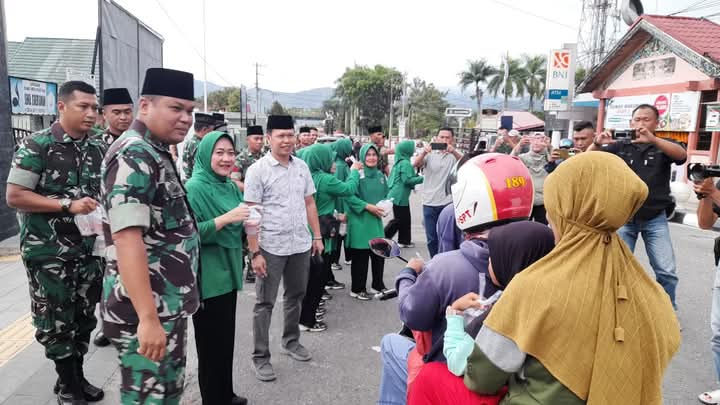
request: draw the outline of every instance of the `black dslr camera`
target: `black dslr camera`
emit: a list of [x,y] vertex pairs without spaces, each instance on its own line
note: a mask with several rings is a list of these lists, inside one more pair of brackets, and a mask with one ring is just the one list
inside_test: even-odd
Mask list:
[[[688,177],[693,183],[698,184],[708,178],[716,177],[720,177],[720,165],[706,165],[699,163],[688,165]],[[704,195],[696,193],[697,197],[699,200],[705,197]]]
[[617,141],[623,143],[630,143],[637,138],[637,134],[635,129],[631,129],[633,130],[625,131],[616,131],[614,134],[613,138]]

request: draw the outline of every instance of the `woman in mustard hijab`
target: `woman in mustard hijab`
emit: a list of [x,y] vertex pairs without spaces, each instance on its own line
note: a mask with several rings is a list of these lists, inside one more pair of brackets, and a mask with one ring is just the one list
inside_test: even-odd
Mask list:
[[555,235],[556,247],[552,252],[515,277],[494,307],[477,337],[466,367],[464,380],[468,388],[482,394],[494,393],[507,384],[510,391],[500,404],[538,404],[647,405],[662,404],[663,373],[680,344],[679,325],[669,298],[657,282],[650,278],[615,231],[630,219],[646,199],[648,192],[647,186],[619,157],[595,152],[581,154],[563,163],[546,179],[544,192],[548,219]]
[[196,218],[201,241],[201,270],[198,277],[201,291],[202,305],[193,318],[198,356],[198,377],[203,404],[236,405],[247,404],[247,399],[234,395],[232,375],[237,291],[241,290],[243,281],[242,252],[243,221],[249,217],[249,208],[243,202],[242,196],[237,186],[229,178],[234,166],[235,152],[232,138],[226,133],[214,131],[205,135],[198,146],[192,176],[186,184],[188,200]]

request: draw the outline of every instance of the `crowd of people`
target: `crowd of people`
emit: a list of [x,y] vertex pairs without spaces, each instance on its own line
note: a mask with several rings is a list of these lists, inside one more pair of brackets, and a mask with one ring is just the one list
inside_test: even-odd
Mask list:
[[[490,151],[458,152],[452,129],[444,127],[413,159],[416,143],[406,140],[389,149],[381,126],[368,127],[370,142],[358,148],[349,138],[319,145],[315,128],[303,127],[297,134],[292,116],[269,115],[266,127],[248,127],[246,148],[238,152],[221,115],[194,113],[193,74],[162,68],[148,69],[137,107],[125,89],[106,89],[102,95],[106,130],[94,132],[98,103],[92,85],[70,81],[59,88],[59,120],[49,128],[26,138],[15,154],[7,185],[8,204],[20,212],[22,258],[27,270],[36,336],[59,375],[55,388],[59,405],[79,405],[103,399],[104,391],[89,382],[82,366],[96,322],[95,307],[99,302],[103,333],[95,341],[117,348],[121,371],[122,404],[178,404],[184,389],[187,324],[192,317],[198,358],[198,377],[203,404],[246,404],[248,400],[232,391],[237,291],[254,282],[252,365],[258,381],[275,381],[268,333],[281,282],[284,290],[281,352],[302,363],[313,356],[300,342],[301,332],[322,332],[332,291],[346,288],[334,278],[343,245],[351,274],[350,297],[364,302],[387,291],[383,259],[370,251],[371,239],[396,237],[401,248],[412,247],[410,194],[421,183],[423,218],[430,259],[413,258],[394,280],[403,334],[387,334],[381,341],[382,369],[379,404],[662,403],[662,376],[680,341],[675,298],[677,277],[665,210],[671,202],[669,186],[670,165],[686,161],[684,148],[654,135],[659,113],[653,106],[641,105],[633,113],[634,142],[616,141],[608,131],[597,134],[590,123],[577,124],[572,139],[554,149],[542,133],[524,137],[503,127]],[[699,207],[700,225],[709,228],[720,213],[720,187],[708,182],[695,187],[704,197]],[[638,236],[643,236],[656,280],[649,278],[632,254]],[[194,130],[183,151],[182,170],[178,171],[171,147],[184,141],[192,125]],[[78,217],[98,218],[102,231],[87,232],[79,226]],[[718,332],[712,350],[720,354]],[[391,209],[394,219],[382,226]],[[708,392],[710,402],[720,393]]]

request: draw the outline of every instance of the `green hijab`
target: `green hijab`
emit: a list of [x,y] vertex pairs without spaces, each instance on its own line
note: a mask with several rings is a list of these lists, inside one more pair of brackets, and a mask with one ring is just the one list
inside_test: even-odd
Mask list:
[[352,153],[353,146],[351,141],[346,138],[342,138],[330,144],[330,147],[335,151],[336,155],[336,159],[340,160],[344,160],[349,157]]
[[335,153],[329,145],[323,144],[314,144],[301,150],[301,157],[308,166],[316,188],[318,192],[324,191],[323,188],[323,183],[334,177],[330,173],[335,157]]
[[[375,204],[386,197],[387,193],[387,186],[385,176],[375,167],[372,168],[365,166],[363,170],[364,174],[364,178],[360,180],[357,194],[359,198],[368,203]],[[360,157],[364,165],[368,151],[373,148],[379,156],[378,149],[374,144],[367,144],[360,150]]]
[[[375,151],[378,156],[378,165],[380,162],[380,153],[376,145],[371,143],[364,145],[361,149],[359,154],[361,162],[365,165],[366,157],[368,152],[372,147]],[[376,164],[376,166],[371,168],[366,166],[362,169],[366,178],[375,178],[382,174],[378,169]]]
[[408,140],[400,142],[396,147],[395,150],[395,164],[396,164],[403,160],[409,160],[415,152],[415,145],[414,141]]
[[[232,138],[228,134],[218,131],[212,131],[203,137],[198,146],[191,179],[186,183],[188,199],[193,210],[198,217],[200,221],[208,221],[226,213],[235,208],[243,201],[242,195],[236,185],[227,177],[218,175],[212,170],[211,163],[214,148],[217,142],[224,137],[232,142]],[[217,240],[219,245],[226,248],[242,248],[242,235],[243,225],[239,223],[227,225],[217,232]]]

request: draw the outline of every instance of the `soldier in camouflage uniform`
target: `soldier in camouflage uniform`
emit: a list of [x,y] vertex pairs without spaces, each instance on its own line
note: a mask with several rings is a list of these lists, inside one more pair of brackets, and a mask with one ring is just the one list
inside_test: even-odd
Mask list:
[[[250,166],[265,155],[268,152],[264,146],[264,136],[262,126],[250,126],[247,130],[247,146],[237,155],[235,163],[235,168],[230,178],[237,184],[239,189],[244,193],[244,187],[245,175]],[[243,260],[247,271],[245,280],[250,283],[255,283],[255,276],[248,258],[248,249],[246,236],[243,232]]]
[[206,134],[214,130],[216,122],[212,115],[201,113],[195,113],[194,135],[189,140],[185,142],[183,149],[183,153],[182,168],[185,175],[185,181],[189,180],[192,175],[192,173],[195,161],[195,156],[197,149],[199,143]]
[[[103,132],[94,135],[94,138],[98,140],[104,144],[106,149],[123,133],[128,129],[133,117],[133,102],[129,92],[126,88],[110,88],[104,89],[102,98],[103,106],[102,111],[107,127]],[[110,341],[105,337],[101,328],[96,335],[93,342],[96,346],[103,347],[110,345]],[[105,267],[104,256],[102,266]]]
[[105,237],[108,244],[101,308],[104,324],[104,333],[118,349],[121,369],[121,404],[178,404],[183,392],[186,346],[187,320],[199,307],[199,292],[196,277],[199,255],[199,237],[196,224],[191,214],[185,191],[171,158],[168,145],[180,143],[192,123],[193,97],[193,76],[189,73],[159,68],[147,69],[137,117],[128,130],[109,149],[102,166],[102,203],[108,214],[108,221],[104,225]]
[[102,110],[107,127],[97,138],[103,141],[108,147],[124,132],[128,129],[132,121],[133,111],[133,102],[129,92],[126,88],[111,88],[103,90],[103,106]]
[[96,327],[95,307],[100,297],[102,271],[101,258],[92,255],[96,236],[82,236],[74,221],[74,215],[87,214],[95,210],[100,193],[100,168],[104,151],[103,144],[91,136],[98,108],[95,90],[91,85],[77,81],[65,82],[60,88],[58,96],[59,120],[50,127],[25,139],[15,154],[7,181],[7,201],[9,206],[17,209],[20,223],[21,255],[28,274],[33,322],[37,329],[35,337],[45,348],[45,356],[54,361],[59,378],[55,388],[59,404],[81,404],[102,399],[105,393],[85,380],[83,370],[83,357],[87,353],[91,332]]

